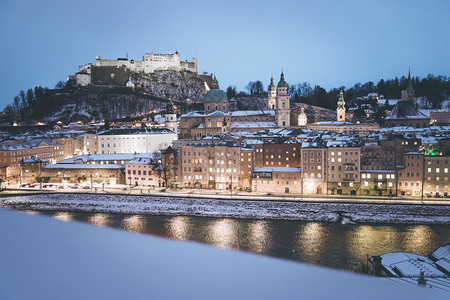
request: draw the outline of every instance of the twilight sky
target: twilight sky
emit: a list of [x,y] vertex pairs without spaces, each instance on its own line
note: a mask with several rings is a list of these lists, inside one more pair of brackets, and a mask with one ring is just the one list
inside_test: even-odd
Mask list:
[[38,85],[53,88],[57,82],[78,71],[78,65],[95,61],[96,54],[112,60],[127,55],[139,61],[146,52],[165,53],[178,51],[183,59],[198,58],[198,71],[216,73],[222,89],[232,84],[242,91],[249,81],[260,80],[267,86],[272,73],[277,81],[283,67],[287,83],[294,84],[306,81],[313,85],[318,84],[328,89],[341,86],[349,87],[358,82],[377,81],[407,75],[409,65],[413,76],[423,77],[430,74],[450,76],[450,1],[387,0],[309,1],[237,1],[233,0],[221,1],[122,1],[78,0],[74,1],[42,0],[0,0],[0,56],[3,62],[3,70],[0,74],[0,109],[9,104],[19,92]]

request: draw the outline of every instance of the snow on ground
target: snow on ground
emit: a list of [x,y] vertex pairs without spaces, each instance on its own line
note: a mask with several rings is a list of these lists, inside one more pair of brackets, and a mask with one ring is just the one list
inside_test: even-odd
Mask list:
[[273,219],[340,222],[345,223],[359,222],[366,223],[398,223],[421,224],[450,224],[450,206],[412,205],[355,204],[343,203],[319,203],[275,201],[259,201],[224,199],[213,199],[151,196],[85,194],[42,194],[29,196],[19,196],[0,199],[0,207],[24,210],[50,210],[73,211],[162,215],[175,215],[240,218]]
[[448,294],[432,289],[413,286],[404,286],[373,277],[323,268],[241,252],[220,249],[192,242],[182,242],[107,228],[102,228],[75,222],[62,222],[45,216],[29,215],[0,209],[0,239],[2,243],[0,250],[0,299],[227,299],[448,299]]

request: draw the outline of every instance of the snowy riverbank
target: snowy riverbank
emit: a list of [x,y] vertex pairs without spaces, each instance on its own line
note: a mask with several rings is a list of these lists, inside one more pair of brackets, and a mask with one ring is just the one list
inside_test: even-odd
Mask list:
[[419,224],[450,224],[450,206],[402,205],[328,203],[293,202],[271,201],[253,201],[247,200],[168,197],[148,196],[84,194],[47,194],[45,195],[17,196],[5,198],[0,198],[0,207],[22,210],[84,211],[89,212],[123,213],[157,215],[177,215],[238,218],[273,219],[338,222],[347,223],[396,223]]

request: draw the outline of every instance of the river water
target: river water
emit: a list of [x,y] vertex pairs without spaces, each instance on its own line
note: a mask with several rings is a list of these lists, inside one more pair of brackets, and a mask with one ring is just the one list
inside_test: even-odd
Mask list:
[[81,221],[100,226],[113,227],[135,232],[154,235],[179,240],[195,241],[226,249],[237,249],[238,245],[240,250],[265,255],[334,268],[363,272],[366,264],[366,253],[370,256],[378,255],[390,252],[409,252],[421,255],[427,255],[437,248],[450,242],[450,225],[364,224],[345,224],[325,222],[241,219],[196,217],[186,216],[159,216],[124,214],[92,213],[83,212],[39,211],[40,214],[49,215],[55,218],[66,221]]

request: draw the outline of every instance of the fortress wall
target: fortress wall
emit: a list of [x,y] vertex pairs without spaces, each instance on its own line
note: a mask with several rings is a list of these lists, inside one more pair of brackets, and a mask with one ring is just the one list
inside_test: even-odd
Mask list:
[[197,73],[197,59],[193,58],[191,62],[186,61],[182,62],[180,60],[180,56],[178,53],[172,54],[160,54],[148,53],[143,56],[143,61],[119,60],[113,60],[103,59],[99,56],[96,57],[95,66],[106,67],[120,67],[124,66],[130,69],[131,71],[136,72],[154,73],[156,71],[167,70],[182,71],[186,70],[192,72]]

